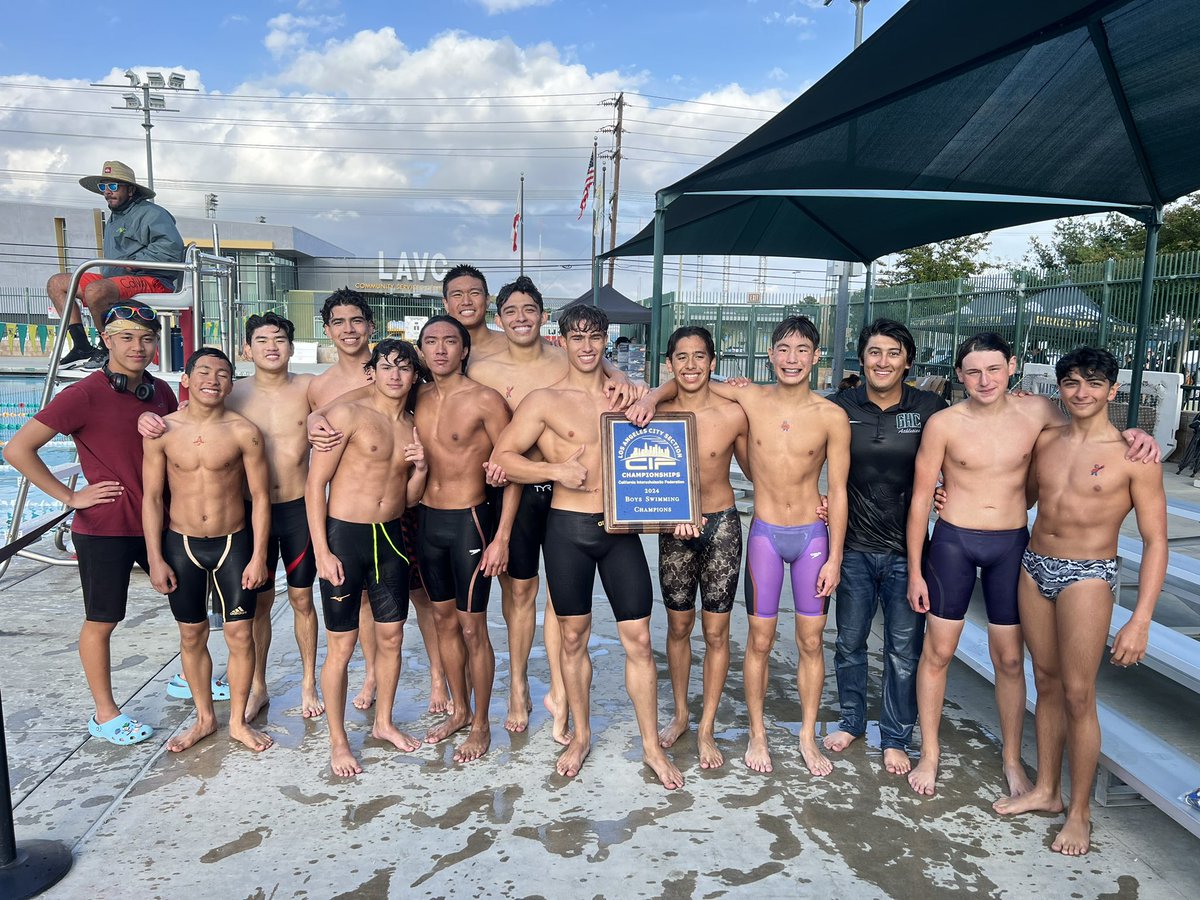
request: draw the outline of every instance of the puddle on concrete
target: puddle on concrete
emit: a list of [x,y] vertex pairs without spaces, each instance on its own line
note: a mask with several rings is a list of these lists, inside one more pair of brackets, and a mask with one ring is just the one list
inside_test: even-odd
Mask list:
[[375,875],[369,880],[346,892],[334,896],[331,900],[387,900],[390,893],[390,880],[395,871],[395,867],[387,867],[389,868],[376,870]]
[[239,838],[211,850],[199,858],[202,863],[215,863],[239,853],[259,847],[262,843],[265,837],[269,837],[271,833],[270,829],[264,828],[259,828],[244,833]]
[[321,805],[327,803],[336,799],[333,795],[322,793],[311,795],[305,795],[297,786],[291,785],[280,787],[280,793],[285,797],[296,802],[306,805]]
[[494,845],[497,835],[497,830],[489,828],[474,830],[467,838],[466,845],[461,850],[441,856],[433,868],[413,882],[411,887],[415,888],[431,878],[439,872],[480,854],[488,850]]

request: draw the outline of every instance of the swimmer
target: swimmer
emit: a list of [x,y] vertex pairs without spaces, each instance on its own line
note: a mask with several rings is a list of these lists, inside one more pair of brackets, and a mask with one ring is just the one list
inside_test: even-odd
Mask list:
[[[941,472],[948,498],[930,538],[928,524],[930,503],[924,499],[911,503],[907,525],[908,599],[916,613],[928,613],[926,635],[917,673],[918,716],[921,730],[921,759],[907,778],[915,793],[932,796],[936,789],[940,753],[939,732],[949,664],[956,650],[979,567],[987,612],[989,649],[996,676],[995,687],[1002,742],[1002,766],[1009,796],[1016,797],[1032,789],[1019,755],[1025,710],[1024,655],[1017,600],[1018,573],[1028,540],[1025,483],[1034,446],[1043,429],[1063,425],[1066,419],[1047,397],[1008,394],[1008,385],[1017,365],[1011,346],[998,334],[985,332],[967,338],[958,348],[955,367],[968,399],[933,416],[924,430],[916,461],[912,497],[930,498]],[[1125,433],[1131,459],[1159,460],[1158,448],[1146,433],[1134,429]]]
[[[373,370],[365,366],[371,355],[370,340],[375,328],[371,308],[362,294],[344,287],[326,299],[321,311],[326,336],[331,340],[338,354],[336,363],[310,381],[308,400],[313,412],[308,419],[309,439],[317,451],[324,451],[336,446],[342,437],[329,424],[322,412],[324,407],[338,399],[364,399],[372,395],[369,388]],[[429,661],[431,685],[429,712],[445,712],[451,704],[446,676],[438,654],[436,633],[430,604],[421,583],[419,566],[415,557],[416,540],[410,540],[416,528],[416,510],[402,512],[402,527],[410,537],[405,548],[413,564],[410,568],[410,600],[416,612],[418,624]],[[370,602],[361,602],[359,639],[365,663],[364,683],[352,702],[356,709],[367,710],[375,700],[375,644]]]
[[1060,396],[1070,416],[1068,424],[1043,429],[1037,440],[1027,486],[1029,502],[1037,501],[1038,512],[1023,560],[1018,592],[1020,616],[1033,664],[1038,693],[1036,712],[1038,777],[1033,789],[1018,797],[1002,798],[993,805],[999,813],[1062,812],[1061,775],[1065,745],[1072,782],[1066,821],[1050,846],[1053,851],[1074,857],[1089,852],[1091,830],[1089,797],[1098,762],[1102,734],[1097,717],[1095,682],[1108,637],[1116,585],[1118,535],[1129,510],[1134,510],[1144,549],[1138,580],[1137,602],[1129,621],[1114,638],[1110,662],[1125,669],[1144,658],[1152,614],[1164,580],[1168,556],[1166,506],[1161,465],[1137,465],[1126,458],[1126,443],[1108,418],[1108,407],[1117,393],[1118,362],[1106,351],[1082,347],[1067,354],[1055,365]]
[[[248,420],[224,407],[233,384],[233,365],[221,350],[205,347],[193,352],[186,364],[180,387],[189,390],[189,405],[165,417],[166,431],[161,438],[144,438],[144,493],[142,514],[152,585],[169,598],[172,613],[179,626],[183,672],[195,702],[197,721],[188,731],[167,741],[168,751],[184,751],[217,730],[211,691],[212,661],[206,645],[210,631],[207,607],[210,583],[221,607],[228,658],[227,678],[230,688],[230,736],[257,753],[272,746],[272,738],[248,726],[245,715],[254,669],[253,624],[258,590],[267,579],[266,562],[270,515],[267,461],[260,430]],[[242,498],[243,479],[250,495],[250,522]],[[171,494],[166,526],[164,530],[164,495]]]
[[[769,654],[774,643],[786,562],[789,566],[795,605],[795,634],[799,652],[798,681],[802,718],[799,746],[806,768],[815,776],[829,775],[833,768],[816,741],[816,724],[825,673],[823,637],[830,596],[838,584],[847,515],[846,479],[849,460],[850,428],[843,410],[809,390],[808,377],[819,356],[819,335],[810,319],[791,315],[774,329],[768,356],[778,381],[775,385],[734,387],[713,382],[710,391],[741,404],[749,424],[749,459],[755,482],[755,510],[747,541],[745,595],[749,616],[749,632],[743,674],[751,730],[744,762],[752,770],[765,773],[774,770],[763,716]],[[655,401],[673,396],[677,385],[671,380],[640,402],[642,407],[634,421],[643,425],[653,414]],[[828,525],[814,516],[820,502],[818,479],[827,461]]]
[[[423,325],[418,338],[419,350],[433,381],[420,387],[415,421],[426,442],[429,473],[419,509],[419,536],[425,583],[434,609],[439,648],[456,700],[453,714],[428,732],[425,741],[436,744],[469,725],[468,738],[455,749],[454,759],[459,762],[475,761],[489,750],[491,737],[489,707],[496,665],[486,617],[492,577],[507,568],[510,538],[521,491],[519,484],[507,486],[504,508],[498,517],[487,500],[484,465],[511,415],[501,395],[465,376],[472,340],[465,327],[450,316],[434,316]],[[474,693],[473,714],[468,693]]]
[[[529,485],[554,481],[544,552],[549,595],[561,627],[561,665],[574,729],[569,743],[556,762],[556,771],[569,779],[579,774],[591,748],[589,701],[592,669],[587,647],[591,629],[592,591],[597,568],[616,620],[618,634],[626,654],[626,686],[635,709],[644,760],[667,790],[682,787],[683,776],[663,751],[658,739],[656,669],[651,651],[649,623],[653,592],[649,571],[638,535],[609,533],[603,528],[603,514],[600,420],[609,405],[600,364],[607,341],[608,318],[601,308],[580,305],[566,307],[558,321],[571,369],[562,381],[527,394],[497,444],[491,459],[513,482]],[[543,460],[530,460],[524,454],[536,446]]]
[[396,727],[393,712],[409,598],[409,560],[404,550],[400,519],[405,508],[416,501],[425,487],[426,469],[423,450],[411,416],[419,359],[409,343],[390,339],[379,342],[365,364],[374,373],[368,397],[338,400],[325,411],[328,424],[344,438],[331,451],[312,454],[304,496],[320,582],[328,646],[320,681],[328,712],[332,771],[336,776],[353,777],[364,771],[349,745],[345,724],[348,664],[358,640],[362,594],[368,596],[378,650],[375,661],[377,700],[372,736],[408,753],[421,747],[421,742]]
[[[294,633],[302,664],[300,715],[309,719],[325,712],[316,687],[317,616],[313,601],[313,583],[317,575],[304,502],[309,453],[306,420],[310,410],[308,394],[313,375],[289,373],[288,366],[294,350],[294,324],[287,319],[270,312],[246,319],[244,353],[255,365],[253,377],[236,381],[226,405],[257,424],[263,432],[270,476],[271,520],[267,565],[269,578],[274,576],[277,561],[282,557],[293,616]],[[270,583],[258,596],[254,629],[256,660],[254,679],[246,712],[249,722],[267,702],[266,662],[271,640],[271,614],[275,597],[274,585]]]
[[825,737],[824,748],[839,753],[865,734],[867,722],[867,642],[877,610],[883,611],[883,665],[879,728],[884,769],[891,774],[907,774],[912,766],[907,752],[917,716],[916,675],[925,629],[924,616],[914,611],[907,601],[907,557],[905,532],[916,456],[924,425],[947,404],[936,394],[907,386],[904,381],[915,358],[916,346],[910,331],[898,321],[879,319],[861,329],[857,350],[866,383],[837,393],[830,399],[846,411],[851,425],[846,545],[835,611],[836,624],[835,669],[841,715],[838,729]]
[[[270,312],[251,316],[246,321],[243,355],[255,363],[254,377],[236,380],[225,406],[246,417],[262,430],[270,477],[271,523],[267,554],[268,585],[258,594],[254,626],[255,661],[254,676],[245,714],[247,722],[252,721],[270,700],[266,680],[266,663],[271,642],[271,614],[275,597],[273,575],[282,555],[294,619],[294,632],[302,663],[301,714],[306,719],[324,714],[316,684],[317,615],[313,604],[312,586],[316,574],[303,499],[309,452],[305,421],[310,411],[307,394],[313,375],[290,373],[288,367],[293,351],[294,324],[287,319]],[[146,437],[159,437],[165,429],[161,419],[147,411],[139,421],[139,431]]]
[[715,347],[709,330],[698,326],[683,326],[671,334],[667,346],[667,363],[678,387],[677,399],[659,405],[659,412],[693,412],[696,418],[701,510],[705,510],[700,530],[689,524],[677,526],[673,534],[659,534],[659,582],[668,618],[667,657],[674,703],[674,717],[659,733],[660,746],[671,747],[689,728],[688,694],[692,657],[691,639],[696,617],[696,593],[700,593],[705,651],[703,666],[703,705],[696,735],[701,769],[720,768],[726,759],[714,741],[715,721],[729,666],[730,619],[742,564],[742,528],[730,481],[730,463],[734,454],[745,477],[751,478],[747,444],[748,422],[740,404],[720,398],[708,388],[716,364]]
[[[470,318],[462,316],[460,306],[447,299],[447,308],[471,333],[473,350],[468,369],[471,378],[500,392],[512,411],[531,390],[545,388],[567,376],[568,366],[565,351],[541,338],[541,327],[547,320],[541,293],[530,278],[523,276],[501,288],[496,297],[496,320],[507,341],[506,348],[479,360],[475,358],[474,344],[479,328],[471,332]],[[522,492],[510,548],[509,572],[499,574],[503,613],[508,629],[510,664],[510,693],[505,729],[522,733],[527,727],[531,703],[527,669],[536,623],[535,602],[539,587],[539,561],[553,484],[527,485]],[[550,689],[543,701],[552,718],[554,740],[565,745],[569,740],[565,690],[558,667],[559,651],[558,623],[549,603],[543,619],[543,634],[550,671]],[[606,386],[616,410],[645,393],[646,385],[631,380],[605,360]],[[490,491],[492,502],[497,503],[501,495]]]

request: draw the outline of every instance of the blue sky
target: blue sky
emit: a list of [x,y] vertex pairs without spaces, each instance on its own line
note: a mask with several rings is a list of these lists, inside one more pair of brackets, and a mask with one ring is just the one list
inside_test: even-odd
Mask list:
[[[155,4],[26,1],[0,34],[0,183],[28,200],[87,206],[95,200],[76,185],[105,159],[120,158],[142,173],[145,161],[140,113],[111,110],[123,91],[90,88],[91,81],[124,86],[123,71],[178,70],[200,91],[167,98],[179,110],[154,116],[154,168],[160,203],[178,215],[202,216],[204,194],[218,193],[221,218],[295,225],[359,256],[435,253],[479,263],[503,283],[514,268],[510,226],[520,173],[526,176],[526,254],[548,296],[573,296],[586,287],[591,228],[577,217],[582,179],[594,136],[603,150],[611,146],[612,107],[601,104],[623,90],[628,98],[618,240],[631,236],[649,219],[654,191],[697,168],[753,130],[838,63],[853,48],[854,6],[845,0],[726,0],[591,3],[560,0],[444,0],[434,3],[267,0],[259,3]],[[826,284],[822,261],[771,260],[767,291],[820,293]],[[721,285],[722,259],[684,260],[683,288]],[[619,262],[617,287],[637,296],[649,291],[649,261]],[[902,0],[871,0],[864,11],[867,37],[901,7]],[[1034,227],[993,237],[996,256],[1017,259]],[[733,286],[754,290],[758,260],[734,260]]]
[[[23,16],[10,18],[0,39],[3,70],[59,78],[95,78],[131,55],[155,57],[159,64],[203,69],[207,88],[228,92],[241,83],[270,76],[277,64],[263,44],[265,22],[278,14],[327,19],[321,33],[328,38],[391,26],[407,46],[419,47],[441,32],[457,30],[492,39],[509,37],[522,46],[547,42],[590,69],[648,75],[644,88],[671,96],[689,96],[734,81],[751,90],[779,86],[799,88],[830,70],[852,47],[854,12],[851,0],[836,0],[828,9],[818,0],[736,0],[578,2],[559,0],[488,14],[488,5],[522,4],[525,0],[444,0],[440,2],[288,2],[177,4],[88,3],[37,0],[22,3]],[[865,15],[867,35],[904,4],[899,0],[869,0]]]

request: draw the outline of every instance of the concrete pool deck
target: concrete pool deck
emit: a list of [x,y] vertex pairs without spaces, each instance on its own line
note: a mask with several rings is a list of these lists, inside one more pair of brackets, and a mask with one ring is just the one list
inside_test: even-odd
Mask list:
[[[354,781],[331,776],[325,720],[299,717],[299,662],[285,596],[277,598],[269,669],[272,703],[257,721],[277,742],[261,756],[230,743],[223,731],[182,755],[165,752],[165,740],[190,722],[191,703],[167,698],[165,684],[178,669],[177,630],[163,598],[136,572],[128,619],[114,634],[113,681],[124,710],[158,729],[151,740],[132,748],[117,748],[86,736],[90,703],[75,651],[81,604],[76,571],[17,559],[1,583],[5,599],[3,687],[18,840],[56,839],[74,850],[74,867],[46,896],[57,897],[576,897],[940,897],[966,890],[988,897],[1179,898],[1195,896],[1197,840],[1152,807],[1096,808],[1093,853],[1073,860],[1047,850],[1061,816],[1000,819],[990,808],[1002,788],[991,685],[955,663],[948,694],[942,783],[935,798],[918,799],[902,778],[883,773],[875,731],[836,758],[834,772],[822,780],[806,774],[797,751],[796,655],[789,613],[782,613],[766,703],[776,771],[760,776],[741,764],[746,728],[740,661],[746,633],[745,614],[733,612],[733,666],[718,719],[718,741],[728,761],[719,771],[699,770],[694,730],[672,752],[687,781],[678,791],[664,791],[642,765],[632,709],[624,690],[622,656],[611,614],[598,596],[592,645],[594,744],[582,774],[570,782],[552,771],[557,752],[541,702],[548,678],[544,652],[536,645],[531,666],[535,706],[527,733],[512,736],[502,729],[508,678],[505,632],[497,601],[487,617],[498,657],[491,752],[475,763],[454,764],[450,742],[404,755],[369,737],[369,715],[350,709],[349,733],[366,771]],[[419,632],[409,621],[396,717],[402,728],[421,735],[434,719],[426,713],[428,674]],[[666,719],[669,691],[664,657],[665,615],[657,608],[651,622],[660,678],[660,718]],[[831,628],[826,635],[828,674],[819,728],[836,727]],[[692,677],[693,717],[699,710],[699,665]],[[210,644],[218,665],[225,654],[216,632]],[[1026,760],[1033,761],[1031,719],[1026,726]],[[352,690],[362,678],[358,657],[350,669]],[[878,709],[877,682],[873,682],[869,708]],[[657,542],[644,541],[653,568]],[[877,633],[870,663],[878,676]]]

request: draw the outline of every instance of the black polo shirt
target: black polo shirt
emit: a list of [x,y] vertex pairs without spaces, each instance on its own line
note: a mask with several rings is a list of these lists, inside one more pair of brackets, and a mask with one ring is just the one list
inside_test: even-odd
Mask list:
[[829,399],[845,410],[851,423],[850,464],[848,482],[849,517],[845,543],[846,549],[875,553],[884,552],[906,555],[906,526],[916,458],[922,431],[930,416],[948,406],[938,394],[904,385],[899,403],[883,411],[868,399],[865,386],[839,392]]

